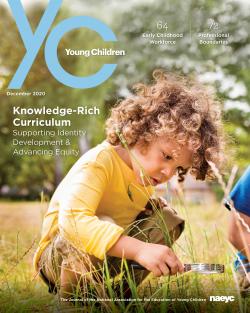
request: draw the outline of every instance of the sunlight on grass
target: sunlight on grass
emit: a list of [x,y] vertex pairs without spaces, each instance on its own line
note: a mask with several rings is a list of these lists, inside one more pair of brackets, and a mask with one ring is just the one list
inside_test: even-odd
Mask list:
[[[114,301],[105,301],[95,292],[95,288],[90,287],[84,296],[90,299],[87,303],[93,312],[156,312],[233,312],[248,312],[249,298],[243,299],[239,297],[232,271],[233,250],[226,238],[227,222],[230,213],[218,203],[211,205],[187,205],[180,200],[176,200],[172,205],[186,219],[186,226],[184,232],[173,248],[183,263],[199,262],[206,263],[220,263],[225,265],[225,274],[204,275],[189,273],[172,277],[154,278],[151,273],[137,289],[133,282],[133,275],[124,261],[120,278],[115,280],[110,277],[108,266],[104,267],[104,280],[106,298]],[[37,245],[43,215],[46,210],[47,204],[35,202],[31,203],[21,202],[2,202],[0,212],[1,221],[5,221],[1,227],[0,250],[0,302],[1,312],[54,312],[59,298],[48,293],[47,288],[40,279],[34,276],[32,264],[32,257]],[[235,295],[235,301],[228,303],[209,302],[209,295]],[[131,301],[125,301],[124,294],[124,281],[130,288],[132,292],[130,297]],[[75,306],[74,312],[81,311],[82,301]],[[76,295],[71,296],[77,298],[81,297],[81,291]]]

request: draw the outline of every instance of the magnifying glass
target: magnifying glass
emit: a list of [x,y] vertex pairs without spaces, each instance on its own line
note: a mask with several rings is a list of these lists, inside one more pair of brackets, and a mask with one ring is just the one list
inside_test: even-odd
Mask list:
[[223,264],[218,264],[200,263],[192,263],[190,264],[184,264],[184,271],[186,272],[190,271],[202,274],[219,274],[224,273],[224,271],[225,269]]
[[[218,264],[200,263],[186,263],[188,264],[184,264],[184,272],[193,272],[203,274],[219,274],[224,273],[225,268],[223,264]],[[130,263],[133,269],[144,270],[146,270],[147,269],[137,263],[133,262],[134,263]]]

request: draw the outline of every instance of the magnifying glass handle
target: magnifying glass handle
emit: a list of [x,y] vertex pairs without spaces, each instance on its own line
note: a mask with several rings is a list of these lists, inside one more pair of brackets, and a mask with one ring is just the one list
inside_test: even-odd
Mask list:
[[147,269],[138,263],[136,262],[131,262],[130,265],[133,269],[143,270],[147,270]]
[[[186,272],[190,271],[203,274],[207,274],[224,273],[224,265],[222,264],[215,264],[197,263],[194,263],[190,264],[184,264],[184,272]],[[133,269],[144,270],[146,270],[146,268],[136,262],[131,262],[130,265]]]
[[132,266],[132,268],[141,270],[145,270],[147,269],[138,263],[136,262],[132,262],[131,261],[130,266]]

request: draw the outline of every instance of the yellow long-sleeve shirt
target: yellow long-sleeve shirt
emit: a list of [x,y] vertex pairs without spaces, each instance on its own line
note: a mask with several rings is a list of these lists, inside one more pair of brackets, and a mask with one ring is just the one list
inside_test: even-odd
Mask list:
[[[42,228],[42,236],[37,250],[34,257],[34,264],[37,271],[38,267],[38,262],[42,252],[58,232],[79,249],[97,257],[102,260],[106,253],[118,239],[128,225],[133,222],[138,214],[144,210],[145,205],[152,194],[152,187],[144,187],[138,184],[134,172],[128,166],[119,156],[112,145],[104,141],[103,143],[90,150],[77,161],[59,185],[54,194],[50,202],[48,210],[45,216]],[[97,217],[102,215],[109,216],[114,220],[116,224],[106,221],[102,221]]]

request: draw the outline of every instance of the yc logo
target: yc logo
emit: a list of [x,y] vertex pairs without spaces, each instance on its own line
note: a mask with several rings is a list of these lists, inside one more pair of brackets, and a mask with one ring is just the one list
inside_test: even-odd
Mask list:
[[[83,89],[95,87],[107,80],[113,73],[117,65],[118,64],[104,64],[98,72],[89,76],[81,77],[73,75],[64,70],[58,59],[57,52],[58,45],[63,36],[68,32],[75,29],[83,27],[97,32],[105,42],[114,42],[118,40],[110,28],[102,22],[94,18],[86,16],[76,16],[64,20],[57,25],[50,33],[46,41],[44,53],[47,66],[52,75],[61,83],[70,87]],[[48,6],[45,11],[34,34],[33,33],[23,7],[20,0],[8,0],[8,2],[17,26],[26,49],[26,53],[7,89],[20,89],[24,82],[42,44],[55,18],[62,3],[62,0],[50,0]]]

